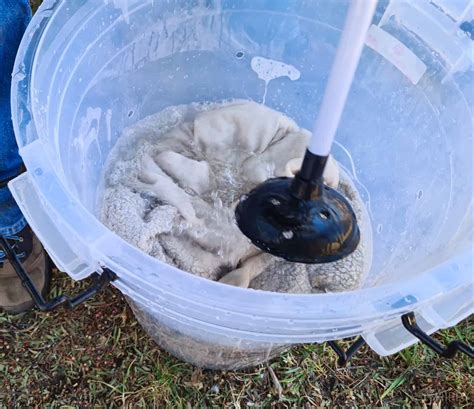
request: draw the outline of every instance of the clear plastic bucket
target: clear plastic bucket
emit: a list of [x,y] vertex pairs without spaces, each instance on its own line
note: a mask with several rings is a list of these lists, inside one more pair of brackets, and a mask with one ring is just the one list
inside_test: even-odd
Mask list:
[[[33,19],[21,46],[13,75],[12,99],[14,123],[20,152],[29,171],[9,185],[26,216],[57,265],[75,279],[81,279],[106,266],[119,275],[114,284],[125,294],[141,323],[161,346],[183,359],[210,368],[236,368],[262,362],[289,345],[332,340],[361,334],[376,352],[387,356],[417,341],[401,326],[400,315],[415,310],[421,327],[428,333],[454,324],[473,312],[473,238],[472,40],[459,28],[472,10],[467,1],[406,2],[380,2],[336,139],[334,154],[355,181],[367,205],[373,228],[373,263],[363,287],[357,291],[311,295],[288,295],[241,289],[202,279],[164,264],[137,250],[104,227],[97,218],[97,200],[104,163],[124,128],[171,105],[236,98],[262,101],[266,89],[265,104],[290,116],[302,126],[310,129],[318,110],[347,9],[347,1],[297,1],[221,0],[171,1],[115,0],[47,0]],[[252,68],[252,58],[261,57],[293,65],[301,74],[297,81],[283,75],[265,83]]]

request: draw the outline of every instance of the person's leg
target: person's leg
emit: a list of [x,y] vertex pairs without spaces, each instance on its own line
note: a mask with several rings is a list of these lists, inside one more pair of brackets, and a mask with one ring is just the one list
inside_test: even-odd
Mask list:
[[[12,247],[35,284],[44,294],[47,290],[49,282],[49,272],[47,266],[47,258],[40,243],[29,227],[14,200],[6,184],[12,178],[21,173],[23,166],[16,143],[11,118],[10,98],[11,80],[11,75],[17,50],[24,32],[31,17],[31,11],[28,0],[0,0],[0,236],[5,238]],[[22,285],[13,268],[0,246],[0,309],[13,313],[21,312],[32,307],[33,303],[29,295]]]
[[16,143],[11,120],[10,95],[11,75],[17,50],[24,32],[31,17],[31,10],[27,0],[0,0],[0,128],[0,235],[9,236],[17,233],[25,227],[26,223],[6,184],[9,179],[19,174],[22,168],[22,163]]

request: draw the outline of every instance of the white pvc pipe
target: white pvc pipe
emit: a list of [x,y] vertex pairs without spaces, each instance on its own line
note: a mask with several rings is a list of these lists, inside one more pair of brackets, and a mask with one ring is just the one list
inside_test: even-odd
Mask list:
[[364,45],[368,29],[371,23],[376,6],[378,0],[352,0],[346,19],[344,29],[342,33],[338,48],[319,113],[314,127],[313,134],[307,149],[314,154],[321,156],[329,155],[353,79]]

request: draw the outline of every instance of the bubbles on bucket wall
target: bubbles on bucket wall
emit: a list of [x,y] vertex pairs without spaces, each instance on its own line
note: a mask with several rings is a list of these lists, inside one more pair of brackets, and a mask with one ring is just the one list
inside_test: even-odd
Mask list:
[[262,100],[262,104],[265,104],[267,91],[269,82],[272,80],[283,77],[288,77],[291,81],[295,81],[299,79],[301,75],[300,71],[292,65],[282,62],[258,56],[254,56],[251,61],[251,69],[257,74],[258,78],[265,82],[264,94]]
[[87,110],[86,116],[82,118],[77,137],[73,141],[73,145],[81,159],[81,167],[86,168],[86,156],[92,144],[96,144],[99,151],[100,149],[97,138],[100,120],[102,115],[102,109],[89,107]]
[[[73,176],[76,183],[76,192],[81,199],[86,203],[90,203],[94,200],[94,196],[87,188],[87,177],[83,177],[91,172],[89,170],[94,168],[94,162],[100,162],[103,158],[103,148],[108,149],[112,144],[112,109],[103,109],[99,107],[88,107],[84,116],[81,117],[80,124],[77,134],[73,139],[72,146],[76,154],[80,164],[80,172]],[[105,135],[105,140],[100,141],[100,134]]]
[[125,21],[128,25],[130,21],[129,16],[129,0],[104,0],[104,1],[106,5],[110,4],[121,10],[124,21]]
[[[105,114],[106,126],[107,136],[107,140],[108,146],[112,146],[112,130],[111,126],[112,114],[112,110],[109,108]],[[132,110],[132,114],[133,116],[133,112]]]

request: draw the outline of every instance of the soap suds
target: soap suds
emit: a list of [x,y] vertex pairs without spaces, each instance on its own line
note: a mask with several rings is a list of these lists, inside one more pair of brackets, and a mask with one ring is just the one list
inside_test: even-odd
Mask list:
[[262,104],[265,104],[269,82],[277,78],[286,77],[293,81],[295,81],[299,79],[301,75],[300,71],[290,64],[258,56],[254,56],[251,61],[251,69],[257,74],[258,78],[264,81],[265,85]]
[[332,263],[313,265],[291,263],[261,252],[239,230],[235,222],[234,210],[239,198],[257,185],[270,177],[293,176],[304,154],[310,133],[285,116],[262,105],[247,101],[226,101],[221,103],[203,103],[172,107],[146,118],[125,130],[109,158],[105,173],[105,190],[101,200],[101,221],[109,228],[133,245],[162,261],[199,276],[233,285],[271,291],[297,293],[312,293],[349,290],[359,287],[369,267],[371,253],[370,226],[363,203],[347,174],[340,172],[338,164],[332,159],[324,175],[325,183],[336,188],[346,196],[352,204],[361,228],[361,243],[354,253],[342,260]]

